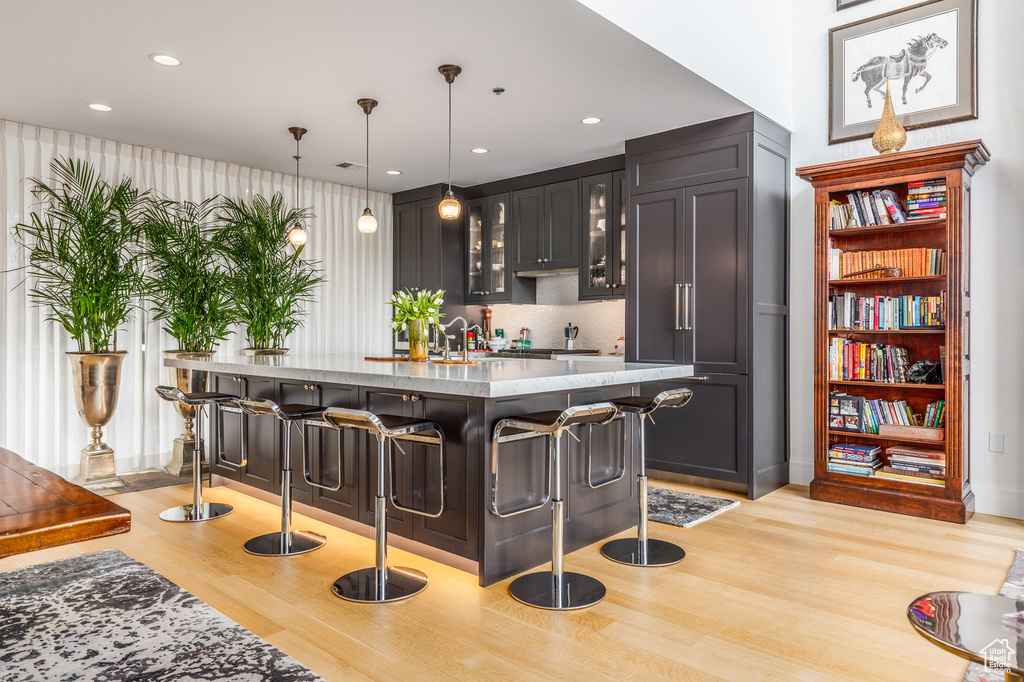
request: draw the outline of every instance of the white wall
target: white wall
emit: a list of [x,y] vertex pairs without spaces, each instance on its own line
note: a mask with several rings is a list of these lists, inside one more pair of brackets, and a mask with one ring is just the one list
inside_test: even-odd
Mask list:
[[[788,129],[792,129],[794,82],[789,78],[794,46],[793,0],[616,0],[578,0],[583,4],[692,71]],[[833,0],[800,0],[796,6],[801,13],[810,5],[828,6]]]
[[[973,184],[971,272],[972,313],[971,347],[971,473],[978,512],[1024,518],[1024,379],[1024,359],[1024,307],[1018,302],[1024,287],[1024,108],[1024,78],[1013,56],[1020,43],[1020,30],[1024,25],[1024,4],[1018,0],[978,0],[978,120],[908,132],[908,149],[979,138],[991,149],[992,161],[977,172]],[[905,0],[877,0],[836,13],[832,2],[798,0],[793,17],[793,35],[798,37],[793,50],[793,167],[875,154],[868,139],[829,147],[827,143],[827,29],[908,5]],[[808,183],[794,178],[792,201],[792,292],[791,325],[793,482],[808,483],[812,475],[812,399],[813,193]],[[988,453],[988,432],[1005,433],[1005,453]]]

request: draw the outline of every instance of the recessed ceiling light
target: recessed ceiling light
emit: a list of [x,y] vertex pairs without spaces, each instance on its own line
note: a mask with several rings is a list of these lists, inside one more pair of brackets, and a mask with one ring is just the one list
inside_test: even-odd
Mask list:
[[88,104],[88,107],[96,111],[104,112],[108,112],[112,110],[112,107],[102,104],[96,103]]
[[401,175],[403,171],[399,170],[389,170],[385,172],[390,175]]
[[581,123],[588,125],[593,125],[602,122],[602,119],[598,117],[586,117],[581,119]]
[[172,67],[181,65],[181,60],[173,56],[159,53],[154,53],[149,55],[149,58],[156,63],[160,65]]
[[477,154],[484,154],[489,152],[489,149],[480,147],[476,148],[471,149],[471,152]]

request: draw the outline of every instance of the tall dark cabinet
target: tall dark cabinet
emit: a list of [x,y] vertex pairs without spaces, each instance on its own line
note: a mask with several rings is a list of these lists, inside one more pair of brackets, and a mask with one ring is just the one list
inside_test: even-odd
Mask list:
[[[695,396],[685,409],[669,411],[647,427],[647,459],[651,469],[745,486],[752,500],[788,482],[788,352],[789,132],[754,112],[627,141],[628,204],[626,249],[627,351],[628,361],[693,364],[696,380],[687,383]],[[643,388],[649,393],[673,387],[654,384]]]

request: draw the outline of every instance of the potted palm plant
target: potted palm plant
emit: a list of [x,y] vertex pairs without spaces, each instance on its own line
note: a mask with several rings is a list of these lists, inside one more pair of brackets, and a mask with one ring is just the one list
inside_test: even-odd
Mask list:
[[306,313],[301,304],[312,300],[313,292],[324,279],[318,263],[301,260],[302,246],[292,250],[287,239],[287,234],[292,225],[309,217],[308,209],[286,208],[281,193],[275,193],[271,200],[257,194],[249,201],[225,199],[216,214],[222,225],[220,240],[227,262],[226,288],[238,310],[237,319],[244,325],[249,346],[244,352],[248,355],[282,355],[286,353],[285,340],[301,324]]
[[[164,357],[187,358],[210,358],[215,352],[216,346],[230,334],[229,328],[235,320],[236,310],[226,288],[227,273],[220,252],[217,225],[211,220],[215,207],[214,198],[200,203],[163,200],[149,202],[144,210],[142,222],[145,236],[146,273],[145,294],[156,319],[164,323],[163,329],[176,341],[177,349],[164,351]],[[174,441],[173,456],[166,470],[177,476],[192,476],[192,450],[197,443],[193,427],[195,408],[176,401],[175,407],[184,421],[184,433]],[[168,368],[171,384],[186,393],[207,391],[209,372],[201,370]]]
[[100,179],[95,169],[88,162],[59,158],[51,162],[52,186],[38,179],[29,179],[33,193],[42,203],[42,212],[31,212],[28,223],[15,225],[14,236],[28,250],[27,272],[34,285],[29,294],[34,302],[49,309],[48,321],[59,323],[72,337],[79,350],[66,353],[72,364],[76,405],[81,417],[91,429],[91,442],[82,451],[81,470],[75,481],[89,486],[117,480],[112,449],[102,441],[102,429],[111,419],[117,403],[121,367],[126,351],[117,350],[117,329],[130,319],[143,283],[140,250],[140,195],[128,177],[113,185]]

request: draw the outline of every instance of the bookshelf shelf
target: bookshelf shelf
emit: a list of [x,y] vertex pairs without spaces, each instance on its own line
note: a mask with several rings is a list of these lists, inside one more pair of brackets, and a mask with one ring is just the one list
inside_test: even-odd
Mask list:
[[919,444],[927,445],[936,449],[944,449],[945,445],[945,441],[940,441],[905,437],[885,436],[876,434],[843,431],[835,430],[829,430],[827,435],[831,438],[837,437],[865,439],[869,440]]
[[879,382],[864,380],[829,380],[829,384],[836,385],[874,387],[880,387],[889,389],[932,390],[944,391],[946,387],[942,384],[902,383]]
[[916,282],[944,282],[946,279],[946,275],[929,275],[925,276],[903,277],[881,277],[858,279],[850,279],[828,280],[829,287],[849,286],[876,285],[880,284],[885,285],[895,285]]
[[945,335],[945,329],[918,329],[896,330],[870,330],[848,329],[831,329],[826,331],[830,335],[845,335],[856,334],[879,335]]
[[833,238],[847,238],[877,235],[886,235],[928,230],[945,229],[947,220],[944,218],[939,220],[920,221],[869,227],[855,227],[829,231],[829,236]]
[[[962,523],[974,512],[974,498],[969,479],[969,425],[965,417],[970,383],[965,354],[969,318],[963,313],[968,303],[971,186],[975,172],[989,160],[989,151],[980,139],[905,152],[836,162],[797,169],[797,176],[813,184],[815,198],[814,478],[809,489],[813,499]],[[937,358],[945,350],[945,384],[903,384],[829,379],[829,350],[837,337],[852,337],[852,341],[895,344],[904,348],[911,361]],[[931,401],[944,400],[944,441],[832,430],[829,426],[829,397],[833,390],[869,400],[903,401],[915,413],[924,413]],[[946,329],[887,330],[829,329],[829,296],[845,291],[858,296],[942,296]],[[881,460],[887,461],[887,447],[901,445],[940,449],[946,454],[943,487],[914,481],[828,472],[829,446],[843,441],[882,446]],[[833,201],[846,202],[849,195],[868,195],[874,190],[890,190],[885,199],[898,198],[905,209],[908,196],[920,183],[945,185],[946,216],[901,224],[833,229]],[[865,251],[884,253],[906,249],[944,250],[945,274],[939,275],[829,280],[829,261],[837,249],[845,253]]]

